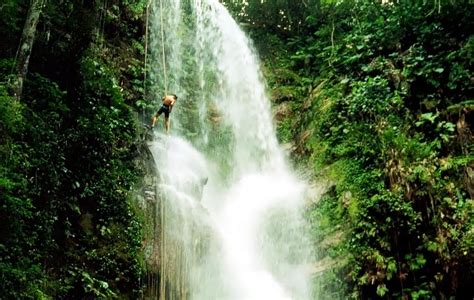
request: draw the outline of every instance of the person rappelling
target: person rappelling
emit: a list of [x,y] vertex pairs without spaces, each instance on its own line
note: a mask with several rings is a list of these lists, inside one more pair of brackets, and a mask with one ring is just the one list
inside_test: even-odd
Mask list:
[[[166,133],[169,134],[170,121],[169,116],[172,110],[172,109],[178,98],[175,94],[168,94],[167,91],[168,84],[167,81],[166,58],[165,44],[165,40],[164,27],[160,25],[161,29],[161,38],[162,58],[162,62],[164,86],[165,91],[162,100],[162,104],[160,108],[157,112],[153,117],[151,127],[154,127],[159,116],[163,113],[165,114],[164,120],[165,124]],[[160,16],[161,24],[164,24],[163,19],[163,5],[161,0],[160,1]],[[148,23],[148,11],[147,13],[147,25]],[[145,56],[145,66],[146,64],[146,54]]]
[[171,94],[169,95],[165,95],[162,99],[162,104],[160,108],[154,116],[153,115],[151,127],[153,128],[154,127],[159,116],[163,113],[164,113],[164,118],[166,133],[168,133],[169,132],[170,122],[169,116],[178,98],[175,94]]

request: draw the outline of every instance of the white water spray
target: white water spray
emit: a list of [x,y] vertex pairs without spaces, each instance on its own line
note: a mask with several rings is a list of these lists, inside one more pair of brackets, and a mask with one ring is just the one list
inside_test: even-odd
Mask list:
[[[161,56],[160,17],[165,17],[167,68],[171,75],[169,90],[178,95],[178,101],[173,111],[171,136],[159,135],[151,147],[161,179],[160,189],[164,203],[163,238],[162,271],[172,269],[174,274],[186,277],[186,283],[173,286],[181,291],[178,298],[205,299],[309,299],[308,275],[303,270],[310,253],[301,215],[305,186],[292,173],[286,164],[284,155],[277,142],[268,99],[257,59],[247,38],[223,6],[216,0],[203,0],[179,1],[163,0],[163,12],[155,5],[152,26],[152,51],[154,76],[150,76],[156,83],[156,98],[160,100]],[[166,300],[166,280],[172,282],[176,276],[162,274],[161,297]]]

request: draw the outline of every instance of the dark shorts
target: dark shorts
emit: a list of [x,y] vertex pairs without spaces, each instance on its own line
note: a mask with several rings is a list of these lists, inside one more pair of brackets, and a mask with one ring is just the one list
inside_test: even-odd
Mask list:
[[166,118],[168,118],[170,113],[170,109],[169,106],[163,104],[160,108],[157,113],[158,116],[162,114],[160,113],[164,113]]

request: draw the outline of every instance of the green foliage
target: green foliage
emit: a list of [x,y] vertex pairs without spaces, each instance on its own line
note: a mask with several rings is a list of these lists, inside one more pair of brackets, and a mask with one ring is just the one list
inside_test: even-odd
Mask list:
[[270,1],[250,0],[252,1],[240,1],[226,0],[222,3],[227,6],[229,10],[233,11],[235,16],[243,22],[246,22],[247,24],[265,28],[274,32],[287,33],[299,30],[302,24],[312,11],[318,7],[321,1],[317,0],[299,1],[286,0]]
[[[12,83],[15,79],[14,57],[28,3],[21,1],[7,1],[1,11],[0,31],[12,38],[0,47],[0,156],[0,256],[0,290],[4,299],[137,298],[141,288],[139,280],[142,271],[141,254],[141,222],[134,207],[133,190],[138,182],[140,173],[135,162],[138,154],[138,125],[132,106],[142,98],[141,81],[143,70],[140,54],[140,23],[145,1],[127,1],[128,8],[117,15],[114,6],[121,3],[48,3],[41,18],[21,103],[14,97]],[[113,23],[108,23],[107,16],[114,15]]]
[[[472,167],[472,105],[474,90],[472,86],[473,5],[461,1],[443,4],[440,10],[433,10],[433,5],[409,1],[384,5],[370,1],[343,1],[337,5],[323,5],[309,15],[299,33],[268,36],[256,30],[250,34],[259,38],[266,66],[264,71],[268,78],[274,100],[281,107],[281,102],[292,109],[277,122],[279,137],[284,141],[295,140],[294,158],[314,167],[315,173],[334,184],[308,212],[314,235],[321,259],[327,256],[348,260],[345,271],[354,298],[410,298],[417,299],[453,297],[472,295],[468,287],[474,276],[470,230],[474,223],[469,188],[472,182],[467,173]],[[333,235],[342,231],[342,238],[338,243],[327,244]],[[346,298],[350,295],[338,294],[333,297]]]
[[18,34],[23,27],[24,20],[23,15],[27,16],[26,15],[27,9],[28,9],[29,1],[19,0],[6,0],[1,3],[0,9],[0,34],[2,37],[2,42],[0,46],[0,58],[11,57],[15,55],[16,48],[18,45],[21,35]]
[[379,76],[367,77],[365,81],[361,82],[353,82],[353,89],[351,94],[352,98],[348,100],[348,114],[356,118],[368,118],[374,120],[376,116],[387,114],[394,110],[394,106],[399,102],[399,97],[397,97],[391,93],[388,80]]

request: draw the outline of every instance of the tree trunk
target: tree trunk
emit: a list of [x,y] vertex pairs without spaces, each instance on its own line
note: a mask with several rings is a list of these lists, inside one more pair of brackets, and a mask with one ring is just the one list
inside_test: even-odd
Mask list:
[[31,0],[31,4],[29,9],[23,30],[19,48],[18,52],[17,69],[17,78],[16,95],[18,100],[21,98],[24,80],[27,74],[29,61],[32,49],[35,36],[36,30],[40,15],[45,4],[47,0]]

